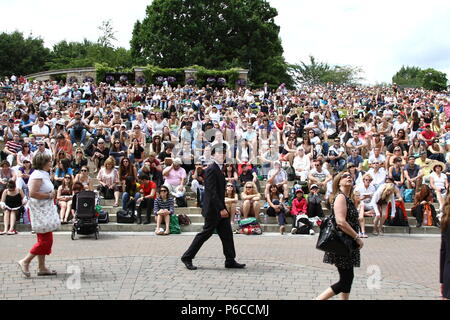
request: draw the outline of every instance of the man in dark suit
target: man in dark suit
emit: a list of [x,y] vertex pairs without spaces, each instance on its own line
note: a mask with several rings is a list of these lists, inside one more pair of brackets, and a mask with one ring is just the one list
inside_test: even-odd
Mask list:
[[205,187],[204,202],[202,210],[202,214],[205,218],[205,223],[202,231],[196,235],[191,245],[181,258],[181,260],[189,270],[195,270],[198,268],[192,265],[192,260],[205,242],[211,237],[216,228],[217,232],[222,242],[223,248],[223,252],[226,258],[225,265],[226,268],[244,268],[246,264],[240,264],[235,261],[236,256],[230,219],[230,215],[225,206],[225,190],[226,182],[225,177],[222,171],[222,167],[226,156],[226,144],[217,144],[212,147],[211,155],[213,156],[213,161],[206,170],[205,175],[206,175],[204,185]]

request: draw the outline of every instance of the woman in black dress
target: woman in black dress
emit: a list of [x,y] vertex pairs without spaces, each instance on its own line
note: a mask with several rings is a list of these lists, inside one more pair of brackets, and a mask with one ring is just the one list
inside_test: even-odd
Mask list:
[[363,246],[363,241],[358,237],[359,231],[358,212],[351,198],[353,187],[353,180],[350,172],[342,172],[335,177],[333,184],[333,194],[330,200],[333,204],[333,211],[335,215],[337,227],[344,232],[357,242],[359,249],[353,251],[349,257],[339,256],[332,253],[326,252],[323,261],[325,263],[334,264],[338,269],[340,277],[339,281],[326,290],[315,299],[320,300],[326,300],[340,293],[343,300],[348,300],[354,276],[354,267],[360,267],[360,250]]
[[440,272],[441,294],[444,300],[450,299],[450,196],[448,196],[444,208],[443,215],[441,219],[441,223],[442,237],[440,255]]

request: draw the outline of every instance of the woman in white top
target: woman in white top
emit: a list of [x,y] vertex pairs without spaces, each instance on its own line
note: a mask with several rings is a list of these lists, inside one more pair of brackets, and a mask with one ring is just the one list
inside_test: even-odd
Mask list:
[[300,177],[301,181],[306,181],[311,167],[310,161],[310,157],[307,155],[305,155],[305,150],[301,147],[300,146],[297,150],[296,156],[294,157],[293,166],[294,167],[296,176]]
[[401,195],[400,195],[398,190],[393,183],[392,179],[389,179],[390,182],[388,182],[378,188],[376,192],[374,193],[370,204],[375,212],[374,226],[373,235],[384,235],[383,225],[387,217],[382,213],[386,211],[388,203],[389,201],[391,204],[391,217],[395,216],[396,209],[395,202],[395,195],[401,199]]
[[447,175],[443,173],[442,174],[443,168],[441,164],[437,164],[433,167],[433,171],[430,175],[430,185],[433,190],[435,190],[435,192],[437,196],[440,208],[440,213],[442,213],[447,193],[448,188],[448,184]]
[[[29,179],[30,211],[32,217],[31,222],[35,221],[39,219],[40,209],[45,208],[44,210],[56,210],[53,200],[55,195],[54,187],[50,179],[49,171],[51,170],[51,157],[41,153],[37,153],[33,159],[33,166],[35,170],[31,175]],[[33,247],[26,257],[17,262],[23,274],[28,278],[30,277],[29,265],[37,255],[39,264],[37,276],[44,276],[57,275],[56,271],[48,269],[45,264],[45,256],[51,254],[51,252],[53,241],[53,232],[48,232],[46,233],[37,233],[38,242]],[[59,219],[56,212],[56,218],[59,223]]]
[[370,174],[366,173],[362,178],[362,183],[356,185],[354,192],[358,195],[360,203],[359,208],[359,221],[361,229],[359,236],[362,238],[366,238],[368,237],[365,232],[365,216],[373,217],[375,211],[371,204],[372,195],[376,192],[376,188],[372,183],[373,179]]

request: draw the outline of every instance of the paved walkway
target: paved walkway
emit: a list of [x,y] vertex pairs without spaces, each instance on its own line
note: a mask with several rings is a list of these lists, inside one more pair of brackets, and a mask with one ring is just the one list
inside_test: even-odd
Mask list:
[[[336,268],[322,263],[323,254],[314,248],[317,237],[284,235],[234,236],[239,262],[246,263],[248,267],[243,270],[228,270],[223,267],[224,262],[219,237],[213,236],[202,249],[193,263],[200,268],[195,271],[187,271],[179,258],[193,239],[193,234],[174,235],[167,237],[159,237],[140,234],[102,233],[100,239],[82,238],[73,242],[68,233],[57,233],[55,237],[54,252],[48,259],[48,265],[60,273],[55,277],[36,277],[36,262],[32,262],[32,278],[26,280],[13,262],[23,257],[35,241],[35,236],[24,234],[16,236],[1,236],[0,241],[0,299],[205,299],[236,299],[240,300],[259,299],[283,299],[298,300],[311,299],[337,280]],[[435,236],[385,236],[366,239],[362,254],[362,267],[355,269],[355,278],[351,299],[439,299],[438,271],[440,238]]]

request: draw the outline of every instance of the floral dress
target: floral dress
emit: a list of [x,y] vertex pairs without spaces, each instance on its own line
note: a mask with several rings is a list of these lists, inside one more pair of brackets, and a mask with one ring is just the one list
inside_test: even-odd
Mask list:
[[[349,257],[341,256],[328,252],[325,253],[323,261],[324,263],[333,264],[337,267],[343,269],[350,269],[354,267],[360,267],[360,250],[358,249],[353,251]],[[352,200],[344,195],[346,199],[347,207],[347,213],[346,220],[355,231],[359,234],[359,225],[358,218],[359,214]],[[334,213],[334,203],[333,206],[332,213]]]

